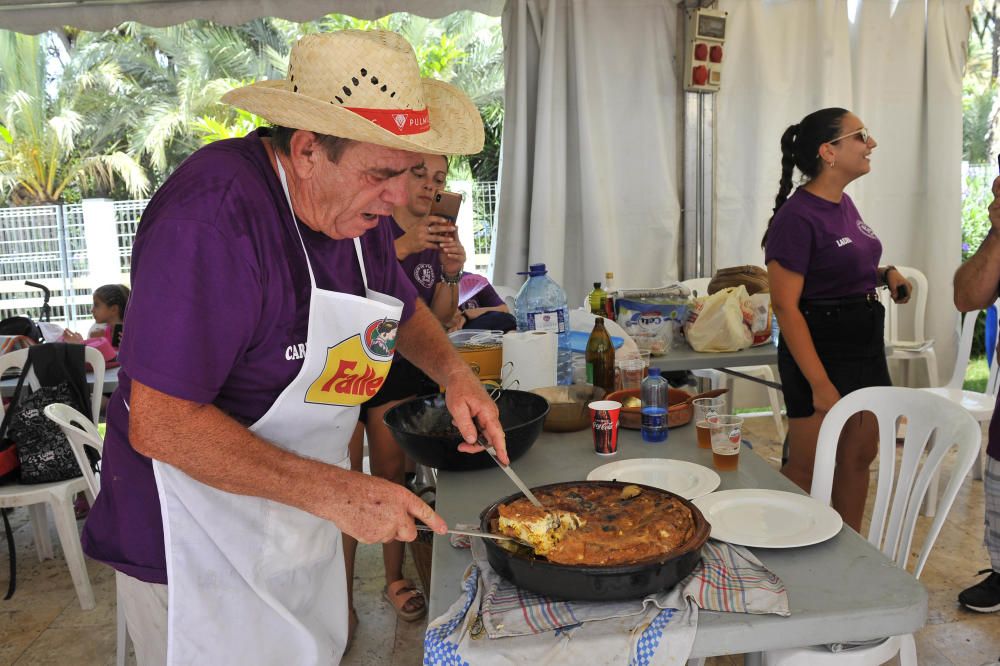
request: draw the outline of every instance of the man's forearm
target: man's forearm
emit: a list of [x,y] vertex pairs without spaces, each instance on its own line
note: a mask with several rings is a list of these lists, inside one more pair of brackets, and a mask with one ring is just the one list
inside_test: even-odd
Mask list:
[[974,255],[961,265],[955,273],[953,284],[954,288],[954,302],[959,311],[964,312],[985,308],[997,298],[1000,281],[1000,234],[992,229],[984,239]]
[[174,466],[200,482],[230,493],[262,497],[329,518],[336,501],[343,501],[357,491],[348,471],[311,459],[298,456],[259,437],[214,406],[199,404],[173,397],[133,381],[130,410],[129,438],[137,452]]
[[397,337],[397,348],[405,357],[438,383],[447,386],[449,376],[456,372],[471,372],[467,363],[463,361],[446,335],[440,323],[423,302],[417,300],[415,314],[400,327]]

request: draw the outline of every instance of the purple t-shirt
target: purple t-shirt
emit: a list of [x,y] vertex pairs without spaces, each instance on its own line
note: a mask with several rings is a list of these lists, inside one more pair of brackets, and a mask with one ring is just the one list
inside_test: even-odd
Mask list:
[[503,305],[503,301],[486,278],[477,274],[465,272],[461,278],[459,288],[459,311],[485,307],[492,307]]
[[[399,262],[405,274],[417,291],[419,297],[429,305],[432,301],[435,289],[441,278],[441,263],[438,249],[426,249],[408,256]],[[395,239],[404,235],[405,231],[391,216],[389,219]]]
[[850,197],[845,193],[837,204],[815,196],[800,186],[776,213],[769,231],[765,251],[765,264],[775,259],[783,268],[805,276],[801,299],[833,299],[864,294],[874,291],[877,286],[877,269],[883,246],[872,229],[865,224]]
[[[142,581],[166,584],[165,554],[159,502],[150,459],[138,454],[129,443],[127,403],[133,379],[169,395],[197,403],[214,405],[247,426],[258,420],[301,369],[309,314],[310,278],[296,226],[302,235],[319,288],[362,296],[365,292],[353,240],[334,240],[293,220],[283,191],[260,139],[267,131],[258,130],[244,138],[213,143],[190,156],[159,189],[142,215],[132,254],[132,292],[127,310],[128,328],[121,342],[119,384],[108,405],[107,429],[102,466],[102,489],[84,527],[83,546],[86,554]],[[416,294],[396,262],[389,217],[361,237],[370,288],[395,296],[404,302],[403,320],[412,315]]]

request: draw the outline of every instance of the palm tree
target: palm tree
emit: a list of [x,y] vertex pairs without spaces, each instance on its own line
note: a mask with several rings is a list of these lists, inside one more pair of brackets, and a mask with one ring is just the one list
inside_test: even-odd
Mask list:
[[106,126],[82,111],[81,97],[105,82],[97,71],[88,80],[74,81],[53,78],[46,70],[46,54],[47,38],[0,31],[0,117],[4,130],[0,144],[0,191],[15,205],[50,203],[59,201],[71,186],[88,195],[112,188],[119,179],[134,196],[142,196],[149,183],[141,167],[123,148],[123,143],[112,136]]

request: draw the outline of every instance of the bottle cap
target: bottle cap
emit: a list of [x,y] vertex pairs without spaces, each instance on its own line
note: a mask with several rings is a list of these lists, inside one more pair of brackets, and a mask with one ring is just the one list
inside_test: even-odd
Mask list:
[[648,367],[648,376],[653,377],[657,377],[661,376],[660,368],[656,367]]
[[529,271],[523,272],[518,272],[517,275],[528,275],[531,277],[535,277],[545,275],[547,274],[546,264],[542,263],[529,265]]
[[601,285],[601,283],[599,282],[595,282],[594,281],[593,286],[595,289],[599,289]]
[[606,272],[605,275],[605,277],[609,279],[613,279],[614,275],[614,273],[612,272]]

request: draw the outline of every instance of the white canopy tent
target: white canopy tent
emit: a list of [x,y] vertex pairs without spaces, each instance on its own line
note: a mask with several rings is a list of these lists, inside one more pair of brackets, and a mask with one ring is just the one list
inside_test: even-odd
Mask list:
[[306,21],[334,11],[370,19],[400,10],[434,18],[463,8],[502,16],[506,48],[507,108],[495,255],[495,282],[514,285],[529,262],[543,261],[577,304],[592,282],[613,269],[619,286],[654,286],[693,271],[679,262],[685,242],[681,216],[697,205],[714,230],[714,242],[707,249],[715,267],[764,261],[759,242],[778,186],[780,132],[808,112],[824,106],[847,106],[864,119],[880,143],[870,174],[849,189],[861,212],[885,244],[884,262],[916,266],[930,277],[929,335],[936,338],[942,377],[951,372],[955,317],[950,291],[951,276],[960,261],[961,80],[971,0],[718,0],[729,15],[723,85],[697,129],[711,167],[709,207],[691,195],[692,181],[684,176],[684,137],[692,128],[692,94],[681,91],[683,7],[698,4],[694,0],[173,0],[0,0],[0,27],[32,33],[67,24],[95,31],[129,20],[160,26],[200,17],[230,24],[266,15]]

